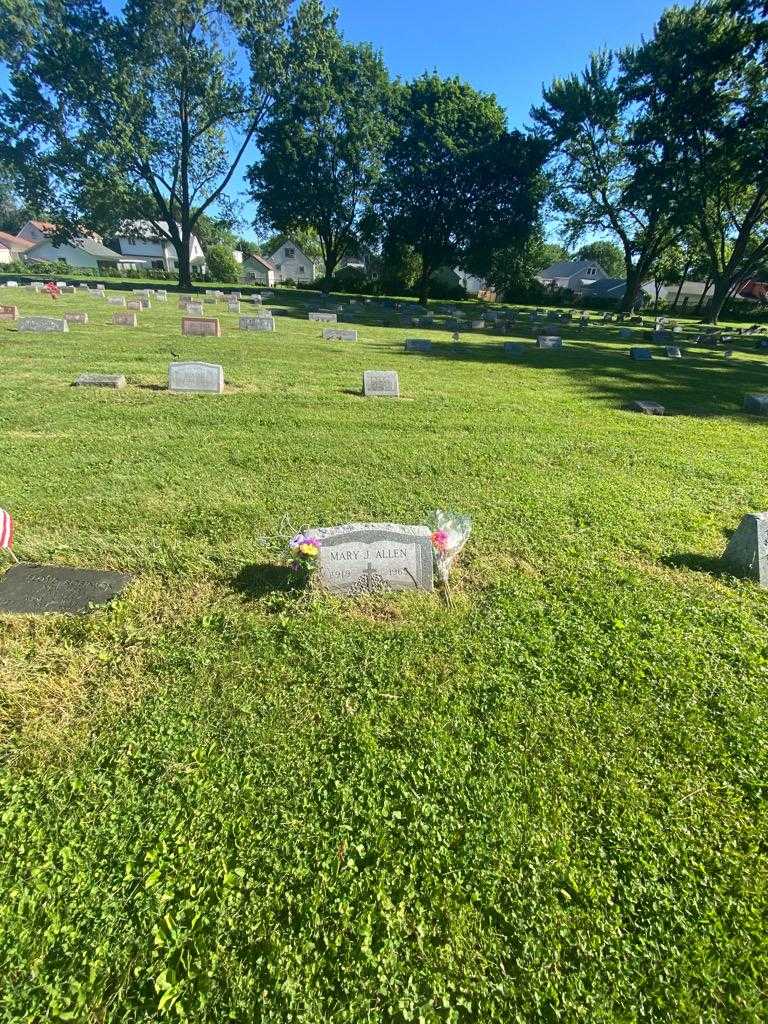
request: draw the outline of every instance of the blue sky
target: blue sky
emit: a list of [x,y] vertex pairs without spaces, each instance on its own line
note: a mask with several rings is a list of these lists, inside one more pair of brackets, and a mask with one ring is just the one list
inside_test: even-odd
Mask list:
[[[408,79],[428,70],[447,76],[457,75],[482,91],[493,92],[507,112],[510,127],[524,127],[531,105],[539,101],[543,82],[582,69],[590,51],[604,47],[618,48],[650,34],[659,15],[671,3],[660,0],[589,0],[578,4],[570,0],[486,0],[476,3],[460,0],[336,0],[341,30],[350,41],[370,41],[382,54],[392,75]],[[249,223],[253,216],[252,205],[243,197],[243,220]],[[105,0],[108,9],[120,10],[120,0]],[[235,180],[233,193],[243,189],[241,178]],[[252,237],[253,230],[245,227],[243,233]]]

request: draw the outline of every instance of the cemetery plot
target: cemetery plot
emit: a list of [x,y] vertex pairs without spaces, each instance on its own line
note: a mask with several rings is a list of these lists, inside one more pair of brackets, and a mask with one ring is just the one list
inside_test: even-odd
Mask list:
[[135,312],[120,313],[116,312],[112,316],[112,321],[113,325],[134,328],[138,327],[138,320]]

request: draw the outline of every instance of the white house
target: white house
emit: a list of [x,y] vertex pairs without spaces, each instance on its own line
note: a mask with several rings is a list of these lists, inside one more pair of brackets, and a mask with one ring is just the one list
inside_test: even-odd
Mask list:
[[241,278],[245,283],[251,282],[273,288],[278,282],[277,270],[271,261],[256,254],[244,256],[241,262]]
[[558,261],[541,271],[534,278],[545,286],[569,290],[577,294],[588,294],[591,286],[596,282],[609,277],[600,265],[593,261]]
[[[159,270],[174,271],[178,270],[178,260],[176,251],[170,240],[163,235],[161,231],[168,231],[168,222],[158,221],[158,228],[146,220],[122,224],[121,233],[113,240],[116,247],[124,257],[132,257],[148,268]],[[207,267],[204,253],[197,237],[193,234],[190,241],[190,263],[193,271],[202,274],[206,273]]]
[[31,247],[33,243],[27,240],[19,238],[8,233],[0,231],[0,264],[9,264],[21,259],[24,253]]
[[34,220],[28,220],[22,227],[17,234],[17,238],[34,243],[45,240],[56,231],[57,226],[53,223]]
[[69,267],[99,270],[109,269],[128,270],[140,267],[140,262],[127,258],[107,247],[95,237],[86,237],[65,243],[55,243],[46,237],[30,246],[23,254],[24,261],[31,264],[38,262],[60,262]]
[[293,239],[286,239],[269,257],[269,261],[273,264],[276,272],[277,283],[281,283],[289,280],[298,283],[312,283],[315,278],[315,267],[312,260]]
[[[691,281],[685,281],[680,290],[680,295],[677,301],[680,307],[698,304],[702,296],[706,299],[710,298],[714,289],[711,283]],[[659,292],[659,301],[670,304],[674,303],[678,294],[679,284],[662,285]],[[651,280],[642,284],[642,289],[651,299],[656,300],[655,281]]]

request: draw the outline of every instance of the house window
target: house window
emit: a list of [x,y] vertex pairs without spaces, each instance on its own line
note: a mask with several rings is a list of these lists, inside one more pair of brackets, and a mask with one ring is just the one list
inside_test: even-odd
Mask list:
[[162,260],[153,259],[151,262],[152,269],[157,270],[164,270],[164,264]]
[[305,267],[303,266],[299,266],[298,270],[299,274],[303,274],[305,271]]
[[295,249],[290,247],[285,247],[285,255],[287,259],[293,259],[295,256]]

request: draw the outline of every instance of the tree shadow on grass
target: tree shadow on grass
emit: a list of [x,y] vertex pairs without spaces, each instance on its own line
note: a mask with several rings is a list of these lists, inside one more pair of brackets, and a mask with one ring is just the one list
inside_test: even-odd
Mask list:
[[287,567],[269,563],[246,565],[230,583],[233,590],[251,599],[258,599],[277,593],[293,593],[301,589],[299,577]]
[[[621,343],[621,347],[600,347],[593,341],[570,342],[564,338],[565,346],[562,350],[540,350],[535,344],[517,337],[512,344],[523,346],[520,350],[504,353],[504,341],[457,344],[434,343],[430,352],[403,353],[403,357],[452,362],[506,364],[518,370],[549,370],[568,376],[594,400],[608,402],[621,409],[637,399],[663,404],[668,416],[687,416],[699,418],[734,416],[746,423],[765,424],[766,419],[743,413],[744,395],[753,392],[768,392],[768,361],[754,359],[725,359],[715,350],[683,346],[685,353],[682,359],[666,359],[663,346],[652,346],[653,360],[635,361],[629,358],[630,341]],[[754,347],[748,342],[736,350],[753,355]]]

